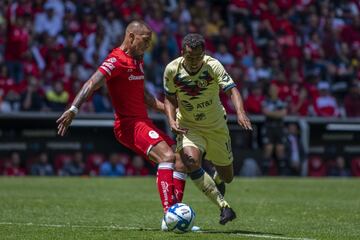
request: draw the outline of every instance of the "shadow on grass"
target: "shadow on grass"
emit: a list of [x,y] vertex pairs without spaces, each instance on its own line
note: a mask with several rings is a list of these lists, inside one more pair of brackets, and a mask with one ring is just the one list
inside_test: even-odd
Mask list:
[[[256,235],[260,236],[264,235],[273,236],[284,236],[284,235],[279,233],[265,232],[256,231],[236,230],[218,230],[208,229],[204,229],[196,232],[193,232],[193,234],[237,234],[246,236],[247,235]],[[161,232],[161,230],[157,228],[134,228],[132,229],[116,229],[119,230],[127,230],[142,231],[157,232]]]
[[279,236],[283,236],[283,234],[276,233],[264,232],[255,231],[237,230],[217,230],[205,229],[200,231],[197,233],[210,234],[233,234],[250,235],[268,235]]

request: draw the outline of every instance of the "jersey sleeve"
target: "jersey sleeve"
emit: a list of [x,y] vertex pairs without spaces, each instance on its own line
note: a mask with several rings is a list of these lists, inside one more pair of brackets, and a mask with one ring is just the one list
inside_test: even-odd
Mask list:
[[224,92],[225,92],[232,88],[236,86],[236,85],[231,77],[226,71],[223,66],[218,60],[214,59],[213,60],[209,62],[209,63],[213,70],[214,76],[219,85]]
[[165,69],[163,77],[163,82],[164,90],[166,95],[175,95],[176,93],[176,88],[174,82],[174,76],[175,72],[173,69],[171,64],[168,64]]
[[118,59],[114,56],[111,54],[109,54],[105,60],[103,62],[98,68],[98,72],[99,71],[105,76],[106,80],[107,81],[116,76],[121,72],[121,66]]

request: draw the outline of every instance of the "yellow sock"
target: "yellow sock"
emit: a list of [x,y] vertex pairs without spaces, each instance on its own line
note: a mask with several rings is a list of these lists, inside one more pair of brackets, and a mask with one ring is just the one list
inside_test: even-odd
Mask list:
[[230,207],[228,203],[225,200],[223,196],[218,190],[213,179],[202,169],[200,169],[190,173],[190,176],[194,183],[197,187],[200,190],[214,203],[220,208],[226,207]]

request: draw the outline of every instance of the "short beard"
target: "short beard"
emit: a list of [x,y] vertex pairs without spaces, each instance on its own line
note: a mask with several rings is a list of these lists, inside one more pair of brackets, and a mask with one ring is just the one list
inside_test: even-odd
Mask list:
[[145,54],[140,54],[142,55],[134,55],[133,58],[137,60],[142,60],[144,55]]

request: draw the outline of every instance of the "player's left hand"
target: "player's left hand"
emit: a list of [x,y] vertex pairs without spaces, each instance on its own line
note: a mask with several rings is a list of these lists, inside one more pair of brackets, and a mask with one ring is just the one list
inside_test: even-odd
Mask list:
[[246,130],[253,130],[251,124],[250,120],[249,119],[244,112],[242,112],[237,114],[237,120],[238,124]]
[[62,115],[56,122],[58,125],[58,133],[60,136],[64,136],[74,117],[75,117],[75,113],[69,110],[66,110]]

